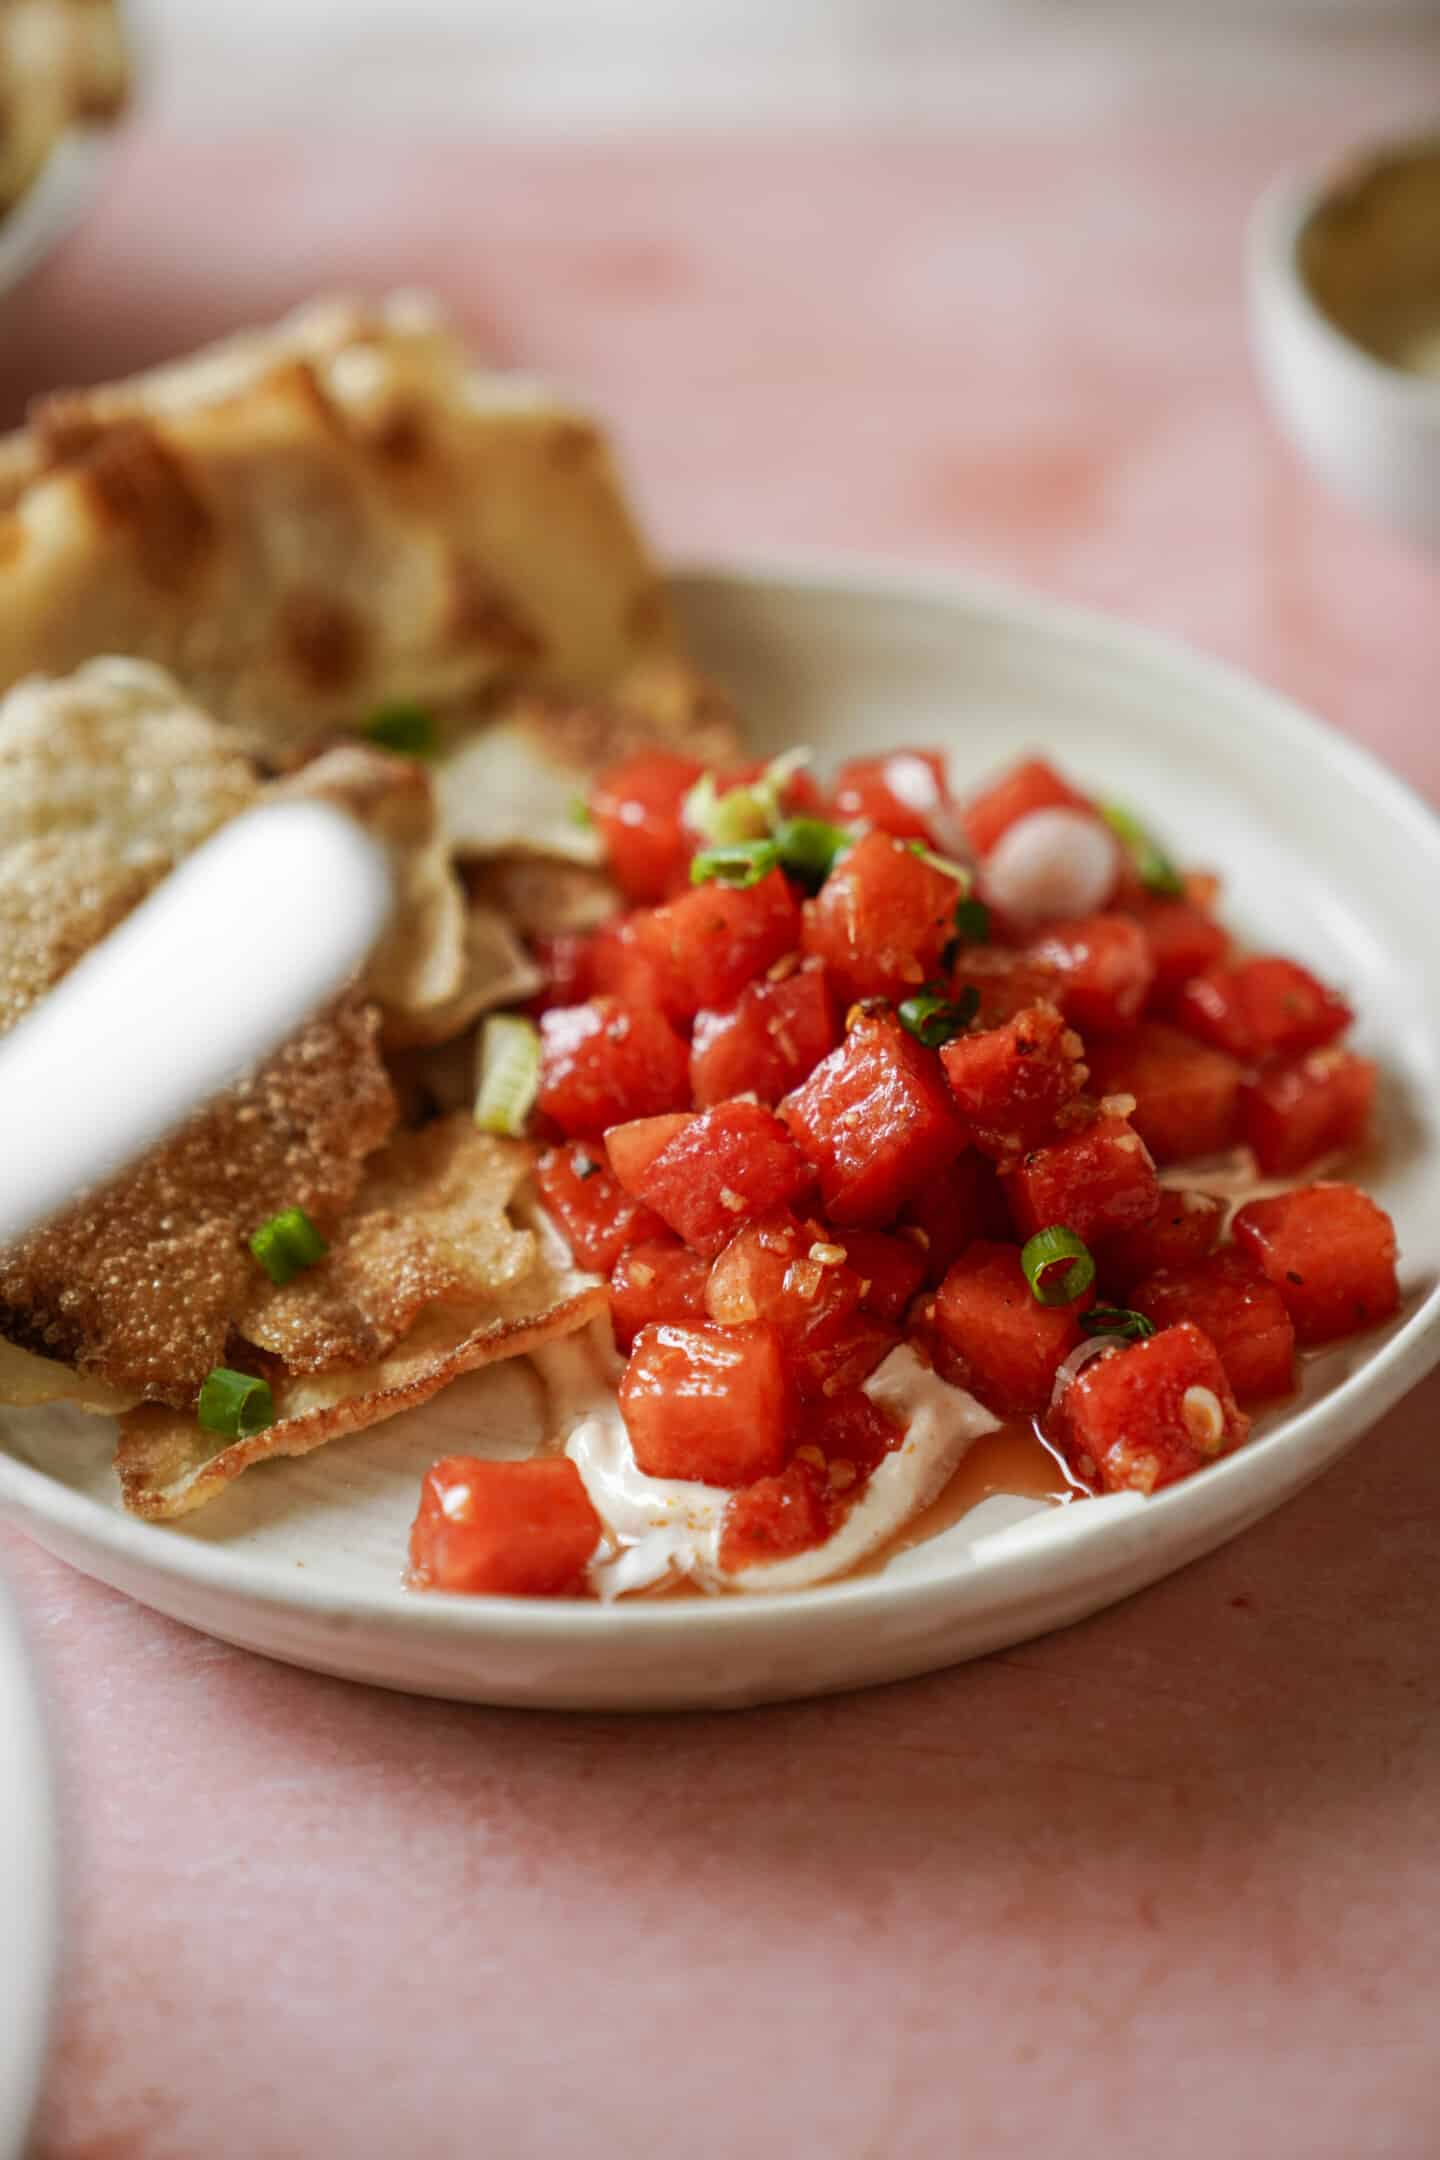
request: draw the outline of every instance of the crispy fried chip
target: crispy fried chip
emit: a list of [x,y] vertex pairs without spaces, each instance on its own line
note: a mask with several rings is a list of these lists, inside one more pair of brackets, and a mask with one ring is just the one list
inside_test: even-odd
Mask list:
[[52,149],[71,123],[113,118],[125,100],[127,68],[115,0],[5,0],[0,7],[0,213],[9,208],[38,175]]
[[0,702],[0,1033],[10,1026],[179,861],[221,824],[254,801],[258,786],[253,766],[223,729],[186,702],[172,681],[157,669],[118,660],[100,660],[63,681],[29,680]]
[[401,1040],[412,1039],[415,1027],[429,1040],[432,1027],[448,1025],[449,1010],[465,991],[469,961],[465,898],[451,864],[428,773],[417,763],[362,745],[344,745],[323,753],[270,791],[271,799],[321,798],[343,806],[386,847],[397,903],[390,926],[366,966],[365,988],[383,1008],[388,1040],[393,1029]]
[[535,1266],[527,1275],[480,1306],[429,1309],[388,1356],[359,1371],[283,1378],[273,1385],[276,1422],[256,1436],[224,1446],[187,1416],[156,1408],[143,1408],[122,1419],[116,1461],[125,1505],[131,1512],[152,1519],[173,1519],[207,1502],[251,1465],[269,1459],[306,1454],[330,1441],[420,1405],[462,1374],[528,1351],[583,1328],[606,1310],[607,1290],[574,1268],[551,1237],[542,1237]]
[[496,910],[522,937],[532,939],[593,930],[616,912],[620,897],[606,872],[595,867],[524,855],[505,855],[466,863],[464,871],[466,886],[475,906]]
[[529,1168],[529,1151],[524,1143],[483,1134],[463,1111],[413,1132],[399,1132],[370,1163],[356,1198],[332,1241],[329,1256],[283,1286],[261,1280],[236,1323],[239,1334],[283,1362],[292,1375],[370,1364],[391,1349],[425,1306],[472,1304],[518,1281],[537,1265],[535,1233],[515,1228],[506,1212]]
[[396,1106],[377,1048],[378,1021],[373,1007],[351,998],[306,1025],[255,1074],[200,1112],[126,1173],[40,1230],[0,1250],[0,1334],[122,1390],[182,1406],[191,1404],[207,1371],[222,1360],[231,1319],[248,1301],[255,1267],[246,1245],[253,1230],[283,1208],[300,1205],[327,1231],[338,1221],[359,1187],[365,1157],[386,1139]]
[[396,1051],[452,1043],[483,1013],[526,1002],[543,988],[544,977],[503,913],[485,906],[471,906],[466,909],[462,975],[454,995],[440,1003],[407,1013],[386,1011],[385,1038],[387,1047]]
[[59,1402],[99,1414],[116,1415],[136,1406],[136,1397],[108,1387],[105,1383],[79,1375],[68,1365],[30,1353],[0,1338],[0,1405],[28,1408]]
[[435,768],[442,813],[451,845],[461,858],[522,854],[598,865],[602,856],[599,837],[576,811],[595,775],[635,750],[656,743],[674,745],[704,764],[734,763],[740,749],[737,725],[729,703],[682,662],[669,662],[633,672],[612,698],[579,700],[535,691],[520,692],[469,719],[462,713],[449,717],[445,749]]
[[672,659],[676,643],[661,582],[633,526],[600,431],[532,386],[499,376],[472,376],[432,311],[395,301],[375,311],[331,302],[138,381],[41,401],[24,444],[0,452],[10,500],[0,520],[0,686],[38,669],[59,673],[102,651],[122,650],[165,663],[203,705],[281,761],[325,731],[355,726],[375,705],[395,697],[446,705],[515,677],[591,694]]

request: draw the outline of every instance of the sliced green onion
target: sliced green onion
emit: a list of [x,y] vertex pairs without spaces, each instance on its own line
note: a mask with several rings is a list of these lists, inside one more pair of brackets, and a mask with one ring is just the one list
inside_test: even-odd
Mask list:
[[262,1379],[224,1367],[211,1369],[202,1384],[198,1400],[198,1421],[202,1428],[230,1439],[248,1438],[272,1425],[276,1421],[271,1387]]
[[970,868],[930,849],[922,840],[912,840],[906,843],[910,852],[932,869],[956,881],[967,893],[972,880]]
[[292,1207],[271,1218],[254,1233],[249,1241],[251,1253],[273,1282],[283,1286],[299,1273],[324,1258],[330,1247],[302,1207]]
[[593,824],[593,819],[587,802],[583,795],[576,794],[571,800],[568,806],[568,815],[570,823],[580,829],[590,829]]
[[780,860],[779,848],[773,839],[754,838],[749,840],[703,850],[692,859],[690,874],[693,884],[715,881],[743,889],[754,885],[776,868]]
[[496,1014],[486,1019],[482,1041],[480,1082],[474,1108],[475,1123],[482,1131],[512,1137],[522,1136],[540,1086],[541,1038],[532,1020],[519,1015]]
[[769,762],[753,782],[720,791],[714,771],[706,771],[688,792],[682,804],[682,821],[716,849],[767,836],[780,821],[782,797],[793,775],[808,762],[812,754],[808,749],[796,748]]
[[1057,1306],[1070,1303],[1089,1287],[1095,1276],[1095,1263],[1085,1243],[1072,1231],[1062,1226],[1050,1226],[1033,1235],[1021,1250],[1021,1263],[1033,1296],[1043,1306]]
[[1132,1342],[1143,1341],[1156,1333],[1154,1325],[1144,1314],[1131,1309],[1097,1305],[1078,1317],[1081,1331],[1088,1336],[1119,1335]]
[[781,864],[787,872],[814,889],[824,884],[843,852],[853,845],[854,835],[847,829],[816,818],[798,817],[785,820],[777,828],[774,837]]
[[935,993],[924,992],[903,1000],[898,1009],[898,1016],[903,1026],[926,1047],[937,1049],[964,1031],[973,1019],[979,1005],[979,992],[972,986],[966,986],[957,998],[951,999]]
[[974,944],[988,943],[991,935],[990,910],[983,901],[967,896],[959,901],[954,910],[953,919],[957,933],[964,942]]
[[1104,821],[1128,849],[1136,872],[1146,889],[1157,894],[1183,898],[1185,887],[1179,872],[1137,819],[1125,807],[1111,803],[1100,805],[1100,813]]
[[373,744],[401,755],[424,757],[433,754],[438,745],[435,721],[429,710],[414,702],[398,700],[381,705],[365,721],[362,731]]

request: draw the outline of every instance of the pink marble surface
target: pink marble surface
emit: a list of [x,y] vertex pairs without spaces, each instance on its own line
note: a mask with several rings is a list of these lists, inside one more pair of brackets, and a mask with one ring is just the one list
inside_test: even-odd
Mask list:
[[[490,1713],[385,1697],[258,1662],[148,1615],[0,1531],[52,1694],[68,1842],[68,1960],[39,2151],[58,2160],[392,2153],[861,2156],[1307,2154],[1307,2160],[1408,2160],[1439,2147],[1440,1874],[1439,1382],[1424,1387],[1318,1488],[1212,1559],[1082,1628],[928,1681],[809,1707],[663,1722]],[[335,280],[432,282],[455,303],[480,347],[582,386],[617,422],[640,495],[673,552],[798,542],[887,550],[981,567],[1178,630],[1296,692],[1440,796],[1437,572],[1326,501],[1271,438],[1245,363],[1238,243],[1245,206],[1278,163],[1364,128],[1342,81],[1302,114],[1197,122],[1135,102],[1102,133],[1017,123],[964,142],[485,149],[430,139],[401,161],[366,137],[203,144],[152,131],[129,144],[94,222],[9,310],[0,342],[0,401],[134,364]]]

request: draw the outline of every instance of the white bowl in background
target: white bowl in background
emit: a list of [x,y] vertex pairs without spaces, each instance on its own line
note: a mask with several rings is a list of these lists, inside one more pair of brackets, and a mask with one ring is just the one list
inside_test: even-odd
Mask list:
[[681,574],[673,590],[697,659],[736,692],[757,754],[807,742],[825,762],[914,742],[944,744],[956,783],[966,788],[1029,747],[1046,747],[1100,795],[1130,802],[1181,857],[1224,874],[1227,918],[1254,944],[1284,947],[1354,993],[1359,1047],[1382,1060],[1384,1148],[1364,1179],[1398,1224],[1403,1304],[1391,1324],[1304,1360],[1301,1389],[1232,1456],[1151,1498],[1117,1494],[1059,1510],[995,1497],[877,1572],[791,1595],[594,1602],[407,1593],[402,1585],[407,1535],[424,1469],[444,1453],[523,1453],[538,1442],[539,1389],[518,1360],[460,1380],[426,1406],[296,1461],[261,1464],[212,1505],[168,1528],[127,1517],[118,1502],[110,1422],[70,1408],[0,1412],[0,1510],[60,1557],[154,1607],[217,1637],[317,1670],[441,1697],[558,1708],[639,1709],[734,1706],[830,1692],[933,1670],[1072,1622],[1161,1578],[1268,1514],[1331,1464],[1440,1359],[1440,980],[1433,963],[1433,923],[1440,914],[1440,820],[1368,755],[1262,686],[1155,636],[1063,607],[943,575],[836,562]]
[[[1407,291],[1419,310],[1427,304],[1440,369],[1440,292],[1436,286],[1435,234],[1440,230],[1440,136],[1382,148],[1317,176],[1285,178],[1264,195],[1252,218],[1249,241],[1249,286],[1253,338],[1259,370],[1275,412],[1291,440],[1336,492],[1416,542],[1440,551],[1440,378],[1400,364],[1406,339],[1420,334],[1420,322],[1406,326]],[[1320,293],[1329,280],[1343,296],[1328,306]]]

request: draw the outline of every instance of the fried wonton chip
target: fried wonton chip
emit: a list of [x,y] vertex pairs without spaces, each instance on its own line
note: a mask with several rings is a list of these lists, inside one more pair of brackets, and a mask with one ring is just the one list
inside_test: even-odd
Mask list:
[[116,1415],[134,1407],[138,1398],[81,1375],[63,1363],[36,1355],[0,1338],[0,1404],[29,1409],[59,1402],[98,1414]]
[[395,1100],[378,1053],[378,1018],[373,1007],[352,996],[309,1022],[255,1073],[202,1110],[122,1175],[21,1240],[0,1249],[0,1333],[28,1349],[66,1362],[122,1391],[182,1406],[192,1404],[207,1372],[223,1360],[232,1319],[250,1302],[255,1268],[247,1243],[255,1229],[284,1208],[302,1206],[326,1234],[339,1222],[360,1185],[365,1158],[385,1140],[395,1119]]
[[0,6],[0,214],[10,207],[37,178],[52,149],[70,125],[114,118],[125,100],[127,69],[115,0],[5,0]]
[[620,903],[617,890],[605,871],[596,867],[524,855],[506,855],[466,863],[464,880],[474,906],[496,910],[522,937],[532,940],[594,930],[615,912]]
[[383,1008],[388,1040],[392,1018],[401,1039],[414,1039],[407,1031],[417,1025],[425,1032],[427,1014],[444,1014],[465,989],[469,961],[465,897],[451,864],[428,773],[418,763],[358,744],[337,747],[322,754],[269,791],[269,799],[325,799],[344,807],[384,845],[389,859],[396,905],[389,927],[366,966],[365,987]]
[[534,1268],[482,1305],[429,1308],[390,1354],[359,1370],[281,1378],[272,1385],[277,1421],[257,1435],[225,1445],[199,1427],[193,1417],[147,1406],[122,1419],[116,1462],[125,1506],[132,1512],[151,1519],[173,1519],[204,1504],[253,1464],[269,1459],[303,1455],[335,1439],[421,1405],[462,1374],[519,1355],[585,1327],[606,1309],[606,1288],[574,1268],[552,1238],[540,1238]]
[[283,1362],[291,1374],[323,1372],[369,1364],[390,1350],[426,1305],[470,1305],[514,1284],[537,1264],[536,1234],[515,1227],[506,1212],[528,1172],[530,1152],[523,1142],[483,1134],[463,1112],[396,1135],[370,1162],[363,1182],[324,1259],[282,1286],[261,1279],[236,1323],[240,1335]]
[[121,650],[164,663],[204,706],[280,763],[326,731],[352,727],[388,699],[448,705],[515,678],[593,694],[672,659],[677,648],[662,585],[633,525],[603,438],[593,424],[514,377],[473,375],[433,311],[408,300],[370,309],[330,302],[137,382],[40,401],[23,444],[0,453],[10,504],[0,515],[0,687],[36,669],[59,673],[102,651]]
[[594,865],[603,860],[599,837],[580,814],[588,786],[602,770],[638,749],[656,743],[675,745],[702,765],[732,763],[739,757],[739,732],[729,703],[684,665],[677,663],[636,673],[612,698],[579,700],[531,691],[519,692],[468,723],[464,715],[452,715],[435,773],[444,822],[453,849],[461,858],[521,854]]
[[503,912],[484,906],[469,906],[466,910],[461,981],[453,995],[440,1003],[406,1013],[386,1011],[385,1028],[386,1049],[402,1050],[453,1043],[481,1014],[527,1002],[543,988],[544,977]]

